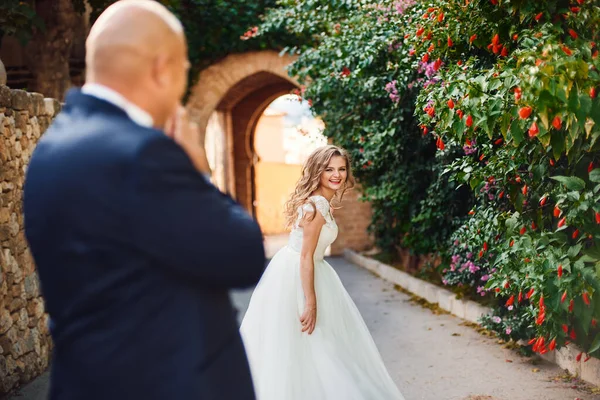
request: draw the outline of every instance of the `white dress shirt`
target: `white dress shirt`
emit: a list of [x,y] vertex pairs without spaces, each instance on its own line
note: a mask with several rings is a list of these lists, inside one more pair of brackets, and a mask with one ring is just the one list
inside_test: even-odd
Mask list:
[[95,83],[86,83],[82,88],[82,93],[92,96],[110,103],[116,106],[126,112],[130,119],[140,126],[148,128],[152,128],[154,124],[154,120],[150,114],[136,105],[129,101],[123,96],[114,90],[106,86]]

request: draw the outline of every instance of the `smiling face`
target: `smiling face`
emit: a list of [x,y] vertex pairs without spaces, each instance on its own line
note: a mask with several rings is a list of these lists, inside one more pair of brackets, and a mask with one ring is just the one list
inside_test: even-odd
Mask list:
[[341,156],[334,156],[330,159],[329,163],[321,175],[320,182],[320,186],[325,189],[331,190],[335,192],[341,189],[346,181],[348,175],[346,159]]

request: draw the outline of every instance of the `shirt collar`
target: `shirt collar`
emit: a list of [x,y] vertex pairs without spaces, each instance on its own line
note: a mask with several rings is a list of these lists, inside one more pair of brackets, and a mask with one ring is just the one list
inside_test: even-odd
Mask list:
[[154,120],[150,114],[136,105],[129,101],[123,96],[114,90],[106,86],[95,83],[86,83],[81,90],[83,94],[89,95],[108,102],[116,106],[125,111],[131,120],[142,127],[152,128],[154,124]]

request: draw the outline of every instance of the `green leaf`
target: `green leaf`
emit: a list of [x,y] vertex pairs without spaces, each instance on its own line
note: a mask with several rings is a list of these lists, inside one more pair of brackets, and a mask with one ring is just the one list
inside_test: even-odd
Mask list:
[[597,183],[600,182],[600,168],[595,168],[590,172],[589,177],[590,181],[593,182]]
[[520,125],[517,121],[513,121],[510,127],[509,131],[513,140],[515,145],[519,146],[524,139],[524,132]]
[[569,258],[573,259],[574,258],[579,254],[582,248],[581,244],[578,244],[575,246],[570,247],[567,254]]
[[575,190],[579,191],[583,190],[586,186],[585,181],[577,177],[558,176],[551,177],[551,179],[553,179],[562,183],[570,190]]
[[589,354],[593,354],[594,353],[600,349],[600,333],[598,333],[595,337],[588,351]]

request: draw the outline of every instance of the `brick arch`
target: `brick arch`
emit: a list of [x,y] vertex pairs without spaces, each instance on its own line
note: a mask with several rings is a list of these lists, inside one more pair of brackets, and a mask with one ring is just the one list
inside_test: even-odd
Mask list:
[[227,182],[220,187],[233,195],[250,213],[254,214],[255,189],[254,184],[254,166],[257,160],[254,148],[254,132],[259,118],[272,101],[298,87],[297,81],[287,75],[287,68],[295,59],[290,56],[282,56],[273,51],[260,51],[231,55],[203,70],[192,90],[187,106],[192,119],[198,123],[203,138],[210,121],[213,127],[215,119],[219,121],[225,142],[225,165],[222,169],[224,176],[219,180]]
[[191,91],[188,107],[193,119],[199,124],[201,132],[203,133],[213,112],[220,108],[230,108],[257,89],[271,84],[275,81],[287,82],[289,87],[298,87],[297,82],[287,74],[287,67],[296,59],[291,56],[283,56],[274,51],[259,51],[231,55],[201,71],[197,81]]
[[[260,51],[230,55],[200,72],[196,85],[192,88],[187,107],[193,120],[198,123],[203,139],[207,129],[218,129],[219,133],[213,137],[222,137],[224,141],[223,168],[219,168],[223,175],[215,181],[224,183],[217,185],[223,190],[229,193],[253,215],[256,217],[254,203],[255,198],[254,175],[254,166],[258,160],[254,147],[254,134],[259,118],[272,101],[298,87],[298,82],[287,75],[287,67],[296,59],[291,56],[282,56],[274,51]],[[338,240],[332,251],[338,254],[346,247],[362,250],[370,246],[372,242],[366,231],[370,218],[370,205],[357,202],[358,193],[352,193],[347,196],[344,206],[336,218],[341,228]]]

